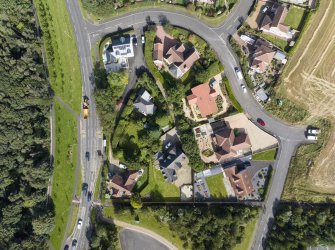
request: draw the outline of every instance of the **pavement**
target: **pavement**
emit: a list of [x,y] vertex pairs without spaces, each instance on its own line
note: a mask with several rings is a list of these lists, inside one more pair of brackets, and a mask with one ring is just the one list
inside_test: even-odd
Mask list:
[[[130,13],[112,20],[97,24],[93,24],[83,19],[78,0],[67,0],[66,2],[74,29],[78,51],[83,81],[83,93],[90,97],[90,117],[82,125],[82,129],[86,135],[83,147],[84,151],[88,150],[93,153],[97,150],[99,142],[95,139],[100,127],[96,111],[92,94],[93,90],[93,86],[90,82],[90,78],[93,66],[90,51],[93,44],[106,34],[117,31],[120,28],[127,28],[132,27],[136,30],[141,30],[146,24],[147,16],[153,21],[158,22],[164,17],[172,24],[191,30],[206,40],[217,54],[225,69],[225,73],[231,85],[234,94],[236,98],[240,103],[248,117],[255,122],[257,118],[261,118],[266,124],[262,129],[274,136],[279,140],[279,151],[274,166],[276,170],[273,177],[272,185],[269,190],[268,197],[265,203],[265,209],[261,217],[256,230],[256,235],[253,244],[253,249],[265,249],[264,244],[269,227],[272,225],[275,211],[282,193],[291,158],[295,153],[297,147],[303,143],[308,143],[304,135],[305,127],[295,127],[284,123],[266,112],[258,103],[254,98],[251,92],[244,93],[240,87],[241,83],[247,84],[242,80],[238,80],[234,68],[239,66],[238,59],[231,49],[227,38],[234,33],[247,17],[253,5],[253,1],[239,1],[221,26],[215,27],[211,27],[203,23],[196,18],[182,13],[175,13],[159,9],[149,9],[145,11]],[[89,164],[85,164],[84,168],[83,181],[89,182],[89,189],[94,189],[94,184],[97,176],[98,164],[96,160],[92,160]],[[80,205],[80,214],[84,221],[85,229],[89,224],[89,210],[90,204],[84,201]],[[81,249],[87,249],[88,244],[82,228],[81,232],[75,232],[74,235],[78,240]]]

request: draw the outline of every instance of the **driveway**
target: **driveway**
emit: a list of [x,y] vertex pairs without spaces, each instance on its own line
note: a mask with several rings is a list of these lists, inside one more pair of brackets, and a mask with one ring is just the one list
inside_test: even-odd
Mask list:
[[140,232],[128,229],[122,229],[119,234],[120,238],[121,249],[124,250],[169,250],[169,248],[160,242],[146,234],[140,233]]

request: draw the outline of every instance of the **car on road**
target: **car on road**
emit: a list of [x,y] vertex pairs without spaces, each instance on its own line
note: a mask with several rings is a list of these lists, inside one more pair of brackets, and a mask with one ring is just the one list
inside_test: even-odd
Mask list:
[[320,130],[318,129],[311,129],[313,128],[307,130],[308,135],[309,134],[311,134],[316,135],[320,133]]
[[90,202],[91,201],[92,193],[93,192],[89,191],[87,197],[87,202]]
[[90,153],[88,152],[86,152],[85,155],[86,160],[89,161],[90,159]]
[[236,67],[234,68],[235,70],[235,72],[239,80],[243,80],[243,76],[241,71],[240,68]]
[[69,245],[65,245],[64,248],[64,250],[69,250]]
[[142,44],[146,43],[145,42],[145,38],[143,34],[141,37]]
[[79,218],[77,224],[77,229],[81,229],[83,220]]
[[77,247],[77,241],[75,238],[72,242],[72,250],[75,250]]
[[265,126],[265,122],[260,118],[258,118],[257,121],[258,124],[262,126]]
[[245,85],[243,84],[240,85],[244,93],[247,93],[247,90]]
[[82,186],[82,190],[85,196],[87,194],[88,188],[88,184],[87,183],[83,183]]

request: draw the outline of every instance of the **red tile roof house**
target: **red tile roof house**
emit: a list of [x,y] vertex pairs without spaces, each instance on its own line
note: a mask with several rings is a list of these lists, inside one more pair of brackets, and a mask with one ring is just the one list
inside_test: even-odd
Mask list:
[[252,181],[249,174],[248,174],[247,170],[238,171],[238,169],[235,165],[231,167],[224,170],[224,176],[229,179],[231,185],[237,198],[241,199],[250,194],[254,191],[254,188],[252,184]]
[[209,83],[205,83],[197,86],[191,89],[192,93],[191,95],[187,96],[187,100],[189,105],[196,105],[196,106],[200,113],[203,118],[207,117],[218,112],[218,108],[216,102],[216,98],[219,94],[219,93],[209,86]]
[[275,10],[275,13],[272,19],[269,15],[265,15],[263,19],[259,24],[259,29],[265,33],[269,33],[285,40],[289,40],[292,39],[296,31],[291,29],[288,25],[284,24],[285,19],[288,13],[288,8],[284,5],[277,5],[279,6],[274,6]]
[[126,197],[130,197],[133,193],[131,192],[137,181],[138,175],[139,177],[139,172],[137,171],[132,171],[123,177],[122,176],[117,174],[113,176],[110,180],[108,184],[108,186],[111,192],[111,195],[116,198]]
[[270,65],[274,57],[276,52],[272,49],[272,45],[266,42],[259,39],[258,39],[255,44],[257,48],[253,54],[252,57],[253,58],[251,62],[250,67],[254,72],[260,73],[264,73],[269,65]]
[[229,128],[223,128],[213,132],[212,141],[215,154],[216,158],[218,162],[226,161],[243,155],[251,150],[251,143],[249,137],[246,133],[239,131],[236,136],[233,129]]
[[190,48],[183,44],[181,44],[174,38],[165,32],[162,26],[157,26],[156,37],[154,45],[154,49],[153,58],[155,65],[160,69],[165,66],[173,77],[178,79],[184,75],[193,65],[201,57],[195,48]]

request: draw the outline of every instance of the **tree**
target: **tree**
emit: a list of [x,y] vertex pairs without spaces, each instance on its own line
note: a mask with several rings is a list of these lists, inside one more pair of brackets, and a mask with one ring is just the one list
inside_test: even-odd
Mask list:
[[135,193],[131,196],[130,201],[130,203],[133,208],[136,209],[141,209],[143,205],[143,202],[142,202],[140,194],[136,193]]

